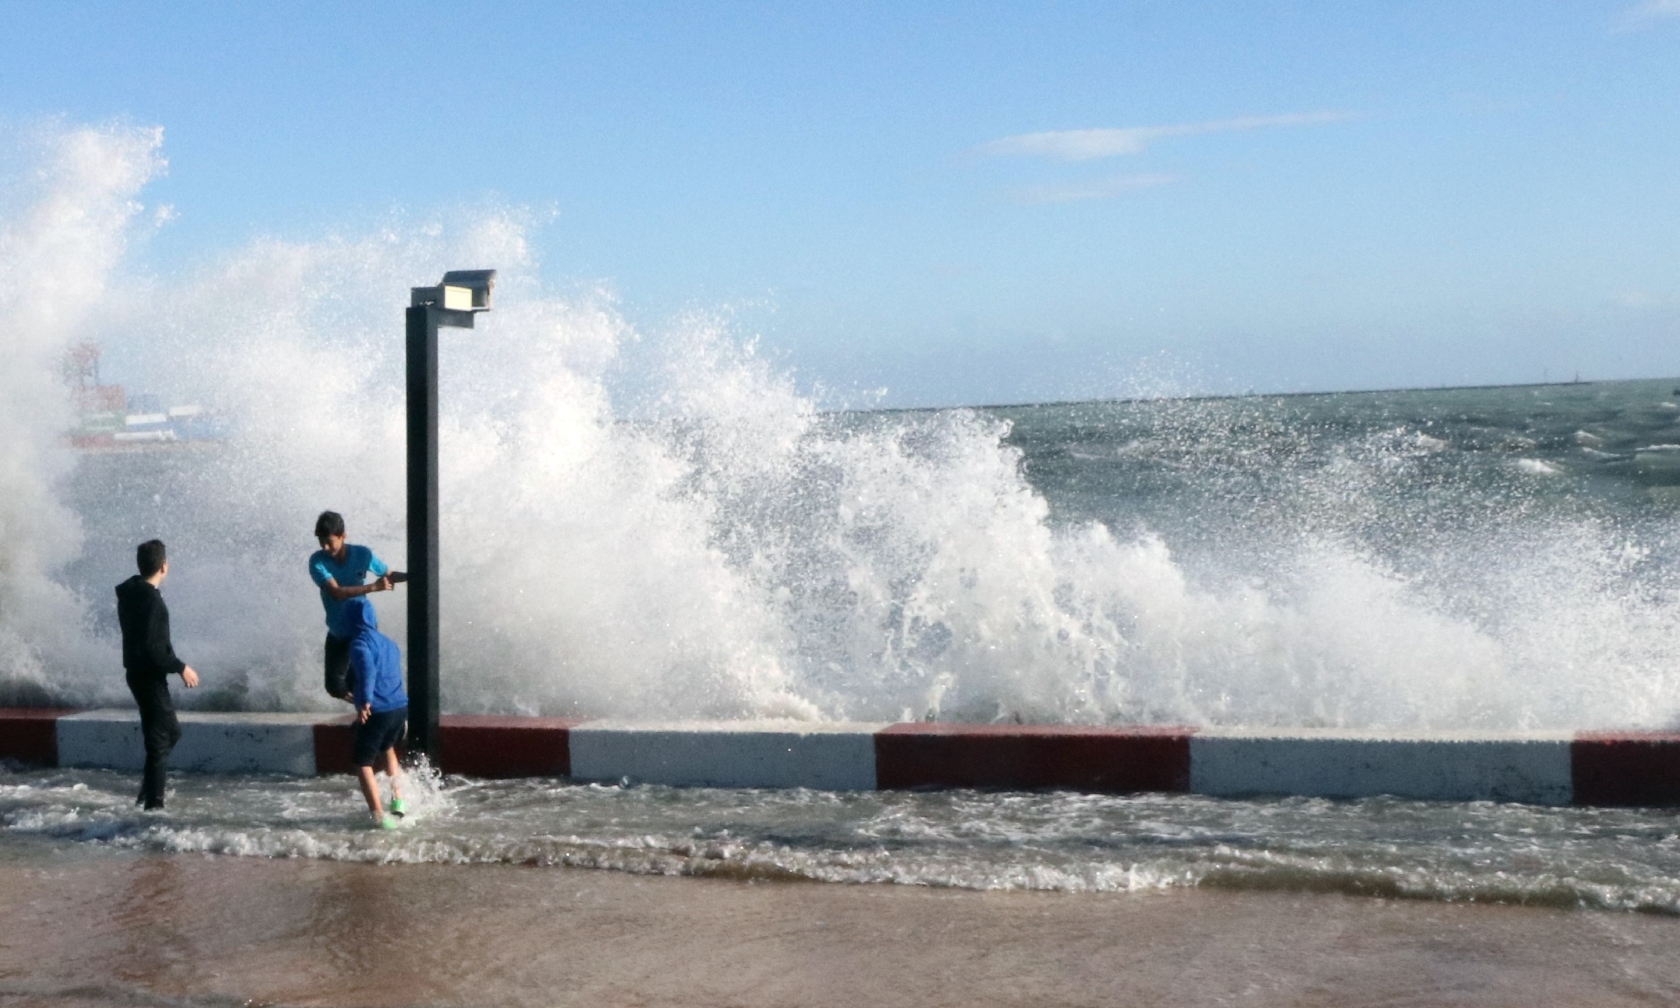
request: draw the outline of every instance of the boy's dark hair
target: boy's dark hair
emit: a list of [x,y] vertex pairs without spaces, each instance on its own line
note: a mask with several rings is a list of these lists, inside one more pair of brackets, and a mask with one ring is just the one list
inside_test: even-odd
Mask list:
[[158,572],[162,567],[166,559],[166,546],[161,540],[153,539],[142,543],[137,547],[136,560],[139,572],[142,577],[150,577]]
[[318,516],[315,528],[315,536],[318,541],[329,536],[345,536],[345,522],[339,513],[329,510],[323,512]]

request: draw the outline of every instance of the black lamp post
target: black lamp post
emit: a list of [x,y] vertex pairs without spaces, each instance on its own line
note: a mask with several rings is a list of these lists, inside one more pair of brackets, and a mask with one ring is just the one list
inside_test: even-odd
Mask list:
[[413,288],[406,317],[407,353],[407,513],[409,574],[409,751],[425,753],[435,766],[438,755],[440,703],[439,696],[440,633],[439,610],[438,332],[440,326],[473,328],[475,313],[490,310],[495,270],[448,271],[437,286]]

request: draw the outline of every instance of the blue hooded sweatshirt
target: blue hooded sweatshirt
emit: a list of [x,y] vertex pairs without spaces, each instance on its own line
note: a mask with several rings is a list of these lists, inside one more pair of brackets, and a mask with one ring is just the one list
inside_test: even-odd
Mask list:
[[349,653],[349,686],[357,709],[370,704],[372,712],[382,712],[407,707],[408,699],[404,688],[399,649],[393,640],[378,631],[375,608],[363,596],[346,600],[343,604],[343,619],[351,634]]

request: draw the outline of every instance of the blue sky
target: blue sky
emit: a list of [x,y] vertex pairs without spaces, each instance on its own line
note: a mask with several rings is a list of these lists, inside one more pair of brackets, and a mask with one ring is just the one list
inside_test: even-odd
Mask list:
[[801,376],[844,397],[883,386],[892,405],[998,402],[1171,391],[1298,390],[1680,374],[1680,2],[937,4],[77,4],[0,2],[0,122],[149,123],[164,126],[170,170],[149,192],[178,216],[140,252],[148,269],[181,269],[262,235],[303,240],[466,206],[529,206],[545,275],[557,284],[608,282],[630,317],[652,331],[686,310],[726,310]]

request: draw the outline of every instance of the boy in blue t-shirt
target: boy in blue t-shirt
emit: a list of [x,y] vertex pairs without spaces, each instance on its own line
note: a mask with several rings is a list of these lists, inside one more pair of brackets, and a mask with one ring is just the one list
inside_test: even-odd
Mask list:
[[[348,700],[347,675],[351,630],[344,620],[344,606],[347,601],[374,592],[390,590],[394,585],[407,580],[406,574],[391,571],[368,547],[347,543],[343,517],[335,511],[323,511],[317,519],[314,533],[322,548],[311,555],[309,563],[311,578],[319,587],[327,625],[325,647],[324,680],[326,691],[333,698]],[[369,573],[376,579],[372,584],[363,584]]]
[[[376,611],[366,598],[352,598],[343,603],[342,618],[350,633],[348,683],[358,719],[354,729],[354,761],[363,794],[377,827],[391,830],[406,811],[401,789],[401,770],[395,748],[405,735],[408,701],[403,683],[400,654],[396,643],[378,631]],[[392,784],[391,816],[384,813],[374,769],[381,761]]]

